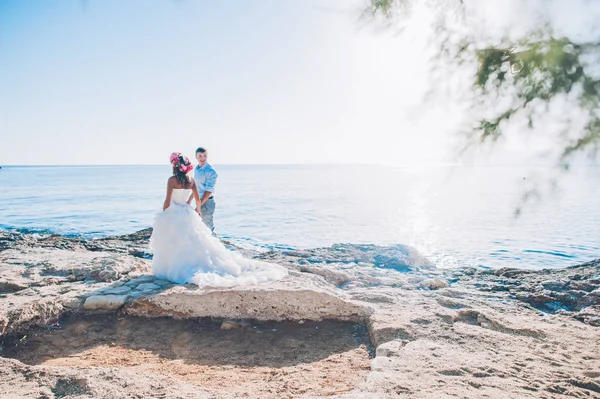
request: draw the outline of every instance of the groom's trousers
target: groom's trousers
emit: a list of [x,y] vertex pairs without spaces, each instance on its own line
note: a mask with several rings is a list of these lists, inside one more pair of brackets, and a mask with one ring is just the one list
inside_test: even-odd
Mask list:
[[213,197],[210,197],[201,207],[202,220],[214,234],[214,229],[213,218],[216,206],[215,202]]

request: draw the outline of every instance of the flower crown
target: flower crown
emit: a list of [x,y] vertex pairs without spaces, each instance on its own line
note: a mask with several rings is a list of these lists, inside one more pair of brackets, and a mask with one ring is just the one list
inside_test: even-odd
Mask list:
[[181,172],[186,173],[190,172],[193,168],[193,165],[192,165],[187,157],[178,152],[173,152],[170,157],[170,162],[173,168],[178,170]]

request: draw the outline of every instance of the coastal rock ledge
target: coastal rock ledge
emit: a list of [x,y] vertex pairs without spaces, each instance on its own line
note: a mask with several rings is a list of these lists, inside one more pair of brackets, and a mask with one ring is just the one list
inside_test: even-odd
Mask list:
[[249,319],[261,321],[339,320],[344,321],[364,322],[372,312],[371,308],[358,303],[354,303],[341,292],[314,275],[302,275],[302,273],[292,271],[288,277],[281,281],[253,286],[239,287],[224,289],[203,289],[192,285],[174,286],[165,290],[136,298],[123,308],[124,314],[143,317],[172,317],[176,319],[185,319],[206,317],[236,319]]
[[[151,276],[147,248],[148,230],[133,235],[88,241],[57,236],[41,237],[0,231],[0,398],[231,398],[329,397],[350,398],[482,398],[540,398],[565,397],[600,398],[600,260],[556,270],[485,269],[481,268],[438,270],[408,247],[340,247],[261,253],[246,251],[246,255],[277,262],[290,270],[289,276],[278,282],[245,287],[201,288],[191,285],[175,285]],[[361,257],[352,263],[353,250]],[[376,255],[385,252],[385,261]]]

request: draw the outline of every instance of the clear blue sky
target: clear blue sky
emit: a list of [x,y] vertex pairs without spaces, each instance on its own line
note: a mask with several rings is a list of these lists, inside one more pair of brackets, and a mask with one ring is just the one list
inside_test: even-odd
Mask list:
[[[358,20],[367,0],[86,0],[0,0],[0,164],[164,164],[174,149],[190,155],[199,144],[209,148],[212,163],[231,164],[334,163],[408,164],[451,160],[452,136],[462,112],[451,104],[425,109],[420,105],[428,84],[426,43],[428,15],[415,15],[406,33],[398,36]],[[488,7],[488,15],[498,15],[493,7]],[[511,7],[502,6],[508,16]]]
[[208,146],[213,163],[402,163],[417,158],[403,139],[417,134],[402,126],[410,107],[418,103],[420,78],[401,55],[409,43],[386,33],[378,34],[358,20],[364,1],[276,0],[202,1],[139,0],[38,1],[0,0],[0,138],[0,164],[162,164],[174,149],[191,155],[197,145]]

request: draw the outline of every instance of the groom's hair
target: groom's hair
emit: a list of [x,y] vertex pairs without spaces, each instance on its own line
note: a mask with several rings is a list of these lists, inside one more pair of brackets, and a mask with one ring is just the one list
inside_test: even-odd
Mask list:
[[195,152],[196,156],[199,153],[206,153],[207,151],[206,149],[202,147],[198,147]]

